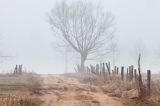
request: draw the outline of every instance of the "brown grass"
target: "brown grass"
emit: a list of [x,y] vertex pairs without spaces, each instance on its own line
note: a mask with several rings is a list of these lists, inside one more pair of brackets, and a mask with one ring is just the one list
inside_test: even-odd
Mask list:
[[12,95],[8,95],[10,96],[4,97],[0,100],[0,106],[41,106],[42,102],[41,100],[34,98],[30,99],[32,98],[24,97],[23,97]]
[[[106,78],[95,76],[90,77],[86,77],[83,79],[85,83],[86,82],[94,84],[92,85],[97,85],[101,87],[104,92],[108,95],[118,97],[122,97],[122,94],[123,92],[133,90],[133,89],[136,90],[138,86],[137,81],[133,80],[134,81],[122,81],[120,77],[121,76],[115,75],[111,76],[109,76]],[[123,98],[125,103],[125,106],[160,106],[160,80],[156,79],[151,82],[152,95],[151,96],[146,98],[145,100],[141,100],[137,98],[138,99],[133,99]],[[146,81],[147,80],[143,79],[144,84],[146,87]]]
[[[34,92],[31,90],[37,90],[40,86],[40,82],[41,76],[36,74],[28,73],[24,73],[26,74],[16,75],[7,74],[5,75],[0,75],[0,106],[41,106],[42,102],[41,100],[36,97],[32,98],[32,96],[30,94]],[[18,95],[19,96],[14,96],[14,95]],[[36,92],[37,94],[37,91]],[[10,95],[11,94],[13,95]]]
[[[37,95],[38,93],[42,91],[38,91],[41,90],[43,85],[41,85],[43,76],[42,78],[40,75],[32,74],[25,74],[23,75],[18,76],[16,75],[0,75],[0,99],[1,97],[4,98],[0,100],[0,106],[41,106],[41,105],[43,102],[39,99],[32,98],[32,96],[33,96],[37,97],[42,95]],[[82,82],[86,84],[90,84],[92,89],[93,88],[95,87],[91,85],[94,85],[100,87],[105,94],[112,96],[119,97],[121,98],[123,92],[135,89],[137,88],[137,85],[136,81],[122,81],[120,77],[121,76],[115,75],[106,77],[106,78],[98,76],[92,75],[88,75],[86,74],[85,76],[75,75],[70,75],[69,73],[68,77],[72,77],[77,78]],[[151,97],[149,97],[142,101],[137,99],[131,99],[125,98],[124,100],[126,105],[124,106],[160,106],[160,80],[156,80],[158,79],[152,81],[152,93]],[[77,106],[93,106],[88,104],[94,104],[96,103],[85,102],[83,103],[79,103],[81,104]],[[12,96],[14,95],[6,96],[10,94],[8,93],[11,93],[19,96]],[[50,80],[52,85],[55,78],[54,80]],[[146,84],[145,80],[144,79],[144,84]],[[62,83],[63,82],[58,82],[58,84]],[[22,96],[25,95],[26,95],[26,97]],[[58,89],[59,90],[60,90],[59,86]],[[90,91],[94,91],[94,88],[93,90]],[[95,91],[96,92],[97,88]],[[84,98],[86,97],[81,97]]]
[[11,95],[13,96],[9,95],[8,97],[4,98],[2,98],[2,102],[3,106],[32,106],[32,102],[31,99],[19,97],[20,96],[15,96]]

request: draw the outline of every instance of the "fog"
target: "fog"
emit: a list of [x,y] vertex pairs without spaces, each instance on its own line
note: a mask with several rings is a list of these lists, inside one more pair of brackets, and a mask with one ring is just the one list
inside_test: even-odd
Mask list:
[[[55,49],[53,45],[57,38],[54,37],[50,26],[47,21],[47,13],[49,13],[57,1],[55,0],[0,0],[0,29],[1,41],[0,46],[2,54],[11,56],[10,58],[2,59],[3,63],[0,63],[0,72],[5,72],[13,69],[16,64],[21,64],[29,70],[34,71],[38,73],[61,73],[65,72],[65,57]],[[143,71],[150,69],[154,72],[159,73],[160,71],[160,42],[159,44],[160,38],[160,1],[158,0],[97,0],[89,0],[96,4],[100,4],[106,11],[110,11],[115,17],[115,27],[116,25],[115,41],[117,44],[117,49],[115,61],[117,66],[126,65],[137,64],[138,56],[136,52],[138,47],[135,45],[142,45],[141,48],[143,48],[142,55],[142,61]],[[80,61],[69,54],[68,59],[68,72],[74,72],[74,66]],[[112,62],[111,57],[107,60]],[[93,62],[87,61],[88,64]],[[69,4],[71,1],[68,0]]]

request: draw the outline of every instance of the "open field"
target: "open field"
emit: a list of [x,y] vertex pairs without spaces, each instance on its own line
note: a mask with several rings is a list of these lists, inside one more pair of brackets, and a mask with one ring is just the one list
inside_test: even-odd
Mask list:
[[160,106],[160,35],[160,11],[160,0],[87,0],[7,0],[0,0],[0,83],[0,106]]
[[[20,75],[0,75],[0,106],[22,106],[20,105],[4,105],[4,98],[8,97],[10,94],[10,96],[14,96],[17,98],[23,98],[23,102],[26,98],[30,100],[30,105],[21,105],[24,106],[159,106],[158,101],[159,103],[160,97],[160,87],[158,82],[157,76],[153,83],[153,88],[151,88],[157,91],[152,91],[153,96],[144,102],[141,102],[136,99],[137,93],[136,93],[134,81],[126,83],[127,82],[121,82],[120,78],[117,76],[113,76],[109,78],[104,82],[101,78],[97,78],[97,77],[93,75],[92,77],[87,76],[80,76],[79,74],[75,74],[53,75],[48,75],[28,74],[24,74]],[[152,77],[154,78],[154,74]]]
[[[107,96],[108,95],[104,94],[100,87],[88,84],[81,83],[78,79],[71,77],[70,78],[62,75],[34,75],[34,79],[33,77],[31,81],[31,76],[30,74],[26,75],[15,75],[17,76],[11,75],[1,75],[0,78],[0,97],[3,98],[9,95],[17,95],[23,97],[28,97],[32,99],[34,103],[35,102],[33,106],[43,106],[122,106],[122,103],[120,98]],[[30,89],[31,82],[32,83],[36,84],[37,83],[41,84],[36,89],[40,90],[37,92],[39,93],[35,93]],[[36,81],[38,77],[39,82],[36,82]],[[0,106],[2,106],[2,100]],[[31,87],[35,87],[33,86],[31,86]]]

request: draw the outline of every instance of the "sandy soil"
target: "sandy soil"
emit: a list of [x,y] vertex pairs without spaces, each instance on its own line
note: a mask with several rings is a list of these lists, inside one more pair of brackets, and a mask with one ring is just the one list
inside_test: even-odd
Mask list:
[[77,79],[73,78],[63,77],[65,76],[54,75],[44,76],[43,77],[43,86],[41,92],[44,95],[40,98],[45,101],[44,106],[121,106],[123,105],[121,99],[117,98],[110,97],[103,93],[99,87],[91,85],[85,84],[80,83]]

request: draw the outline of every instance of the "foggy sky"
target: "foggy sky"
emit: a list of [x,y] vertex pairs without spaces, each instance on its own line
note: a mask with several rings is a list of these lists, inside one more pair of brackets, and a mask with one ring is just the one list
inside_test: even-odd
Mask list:
[[[56,2],[61,0],[0,0],[0,30],[1,40],[0,47],[3,54],[12,56],[14,57],[3,60],[3,63],[0,63],[0,72],[8,71],[14,68],[15,64],[23,64],[28,70],[32,70],[39,73],[60,73],[64,72],[65,66],[64,56],[58,53],[56,49],[53,48],[52,44],[56,39],[53,35],[52,31],[49,24],[47,22],[47,15],[53,7]],[[116,65],[123,65],[136,64],[138,56],[135,55],[135,45],[140,42],[140,44],[145,45],[145,53],[141,55],[144,57],[142,61],[144,68],[144,72],[146,69],[150,69],[154,72],[160,72],[160,18],[160,0],[90,0],[95,4],[99,3],[106,10],[111,12],[115,17],[116,26],[115,41],[117,42],[118,48],[117,46],[118,51],[116,55]],[[70,72],[73,71],[73,65],[79,61],[69,56],[69,60],[68,63]]]

